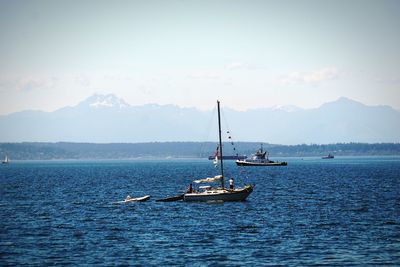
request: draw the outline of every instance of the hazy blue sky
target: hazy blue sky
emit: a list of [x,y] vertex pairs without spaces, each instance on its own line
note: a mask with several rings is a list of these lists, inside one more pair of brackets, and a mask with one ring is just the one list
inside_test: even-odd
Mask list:
[[372,105],[388,104],[400,110],[400,1],[216,1],[0,1],[0,115],[26,109],[54,110],[63,106],[76,104],[93,93],[113,93],[135,106],[149,103],[172,104],[208,109],[213,107],[217,98],[223,101],[224,105],[239,109],[280,105],[295,105],[306,108],[316,107],[323,103],[344,96]]

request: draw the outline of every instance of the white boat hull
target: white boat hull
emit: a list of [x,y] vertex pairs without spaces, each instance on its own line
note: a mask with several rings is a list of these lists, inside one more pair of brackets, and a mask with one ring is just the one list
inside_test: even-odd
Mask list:
[[134,202],[142,202],[146,201],[150,199],[150,195],[146,195],[146,196],[135,198],[126,198],[126,199],[122,201],[115,202],[113,203],[120,204]]
[[231,190],[225,189],[215,189],[207,190],[203,192],[198,192],[188,193],[184,194],[183,200],[186,201],[200,202],[217,201],[229,202],[230,201],[245,201],[247,197],[251,194],[253,190],[253,186],[247,186],[240,189]]

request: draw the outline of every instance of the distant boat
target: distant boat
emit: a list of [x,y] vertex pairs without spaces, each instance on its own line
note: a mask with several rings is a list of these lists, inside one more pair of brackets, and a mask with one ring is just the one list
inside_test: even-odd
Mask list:
[[10,161],[7,155],[6,154],[4,161],[3,159],[2,164],[9,164],[10,162]]
[[333,159],[334,157],[335,156],[329,153],[327,156],[323,156],[322,159]]
[[230,179],[231,188],[225,188],[224,183],[224,176],[223,159],[221,135],[220,105],[220,101],[217,101],[218,118],[219,140],[219,144],[216,151],[214,160],[214,164],[220,166],[220,175],[213,177],[209,178],[205,178],[193,181],[195,183],[207,183],[220,182],[220,187],[204,186],[200,186],[198,191],[194,191],[190,185],[189,189],[183,196],[183,201],[214,202],[237,201],[244,201],[252,193],[254,186],[252,185],[247,185],[242,188],[233,188],[233,179]]
[[262,144],[261,143],[261,148],[258,150],[256,152],[250,159],[239,160],[235,161],[238,166],[286,166],[288,162],[280,162],[269,160],[268,156],[268,152],[263,150]]
[[[242,160],[247,158],[247,156],[241,155],[232,155],[228,156],[223,156],[223,159],[226,160]],[[212,155],[207,158],[210,160],[214,160],[215,158],[216,157]]]

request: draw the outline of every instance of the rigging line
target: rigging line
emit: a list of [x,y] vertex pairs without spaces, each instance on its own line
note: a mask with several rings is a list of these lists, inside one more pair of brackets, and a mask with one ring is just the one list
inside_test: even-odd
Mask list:
[[226,125],[228,137],[229,141],[233,148],[233,153],[236,155],[240,155],[239,150],[236,145],[237,143],[232,136],[231,130],[229,126],[228,121],[225,116],[225,114],[222,110],[221,114],[222,113],[223,118]]
[[[230,140],[229,141],[233,147],[234,154],[239,156],[240,154],[238,149],[236,149],[236,142],[234,142],[232,137],[231,132],[228,121],[226,118],[225,113],[222,109],[221,111],[222,117],[223,117],[223,121],[227,130],[228,136]],[[249,180],[248,172],[246,167],[244,166],[237,166],[241,176],[244,176],[246,180]]]
[[224,125],[228,132],[229,131],[230,133],[230,129],[228,121],[226,118],[225,113],[222,109],[221,111],[223,119],[223,121]]
[[[221,111],[223,119],[223,122],[226,130],[226,134],[228,134],[228,139],[229,139],[228,141],[233,145],[234,145],[233,140],[231,134],[231,130],[229,126],[228,120],[226,119],[225,112],[223,111]],[[235,148],[234,151],[236,150]]]
[[204,153],[205,154],[208,160],[209,153],[210,153],[216,148],[211,146],[215,145],[213,144],[215,143],[210,140],[211,132],[211,128],[216,126],[214,124],[215,122],[217,106],[215,104],[213,108],[211,111],[211,115],[209,116],[207,125],[203,134],[203,139],[199,141],[201,141],[200,153],[200,157],[204,157]]

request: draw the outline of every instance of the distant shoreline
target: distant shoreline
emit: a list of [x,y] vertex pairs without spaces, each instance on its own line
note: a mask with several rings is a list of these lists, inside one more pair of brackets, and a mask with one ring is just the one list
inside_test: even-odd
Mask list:
[[[212,162],[205,158],[201,158],[189,157],[185,158],[173,157],[164,158],[156,157],[148,157],[144,158],[114,158],[116,159],[108,158],[91,158],[69,159],[68,158],[62,159],[61,158],[55,159],[17,159],[10,161],[13,163],[38,163],[42,162],[58,164],[56,163],[86,163],[95,162],[99,163],[103,162],[107,163],[138,162],[149,162],[156,161],[161,162],[176,161],[176,162],[180,161],[184,162],[187,161]],[[370,158],[373,159],[391,159],[400,160],[400,155],[358,155],[356,156],[339,156],[335,157],[332,161],[361,158],[366,159]],[[321,160],[321,162],[328,162],[331,160],[324,160],[317,156],[299,157],[291,157],[274,157],[274,160],[285,160],[290,162],[290,160],[297,161],[310,161],[314,162],[317,160]],[[234,165],[234,160],[228,160],[228,162],[232,162]],[[223,162],[226,164],[226,161]]]
[[[107,144],[62,142],[53,143],[47,142],[24,142],[22,143],[0,143],[0,159],[8,155],[11,160],[119,160],[156,159],[196,159],[207,158],[214,153],[216,146],[216,142],[162,142],[140,143],[111,143]],[[308,145],[304,144],[298,145],[280,145],[263,143],[263,148],[268,151],[271,159],[286,157],[293,157],[297,158],[308,157],[321,157],[330,153],[336,156],[400,156],[400,143],[377,143],[373,144],[359,143],[315,144]],[[260,142],[235,142],[235,144],[228,143],[224,143],[224,155],[235,155],[235,154],[251,156],[260,146]]]

